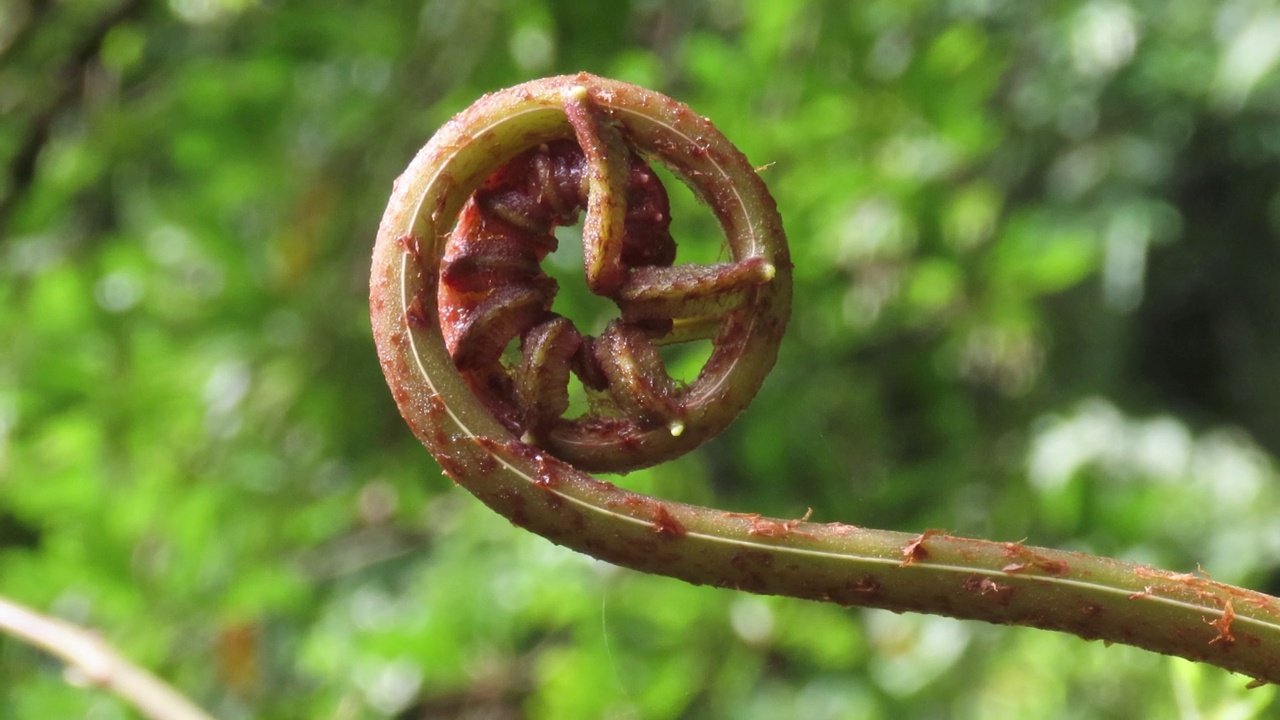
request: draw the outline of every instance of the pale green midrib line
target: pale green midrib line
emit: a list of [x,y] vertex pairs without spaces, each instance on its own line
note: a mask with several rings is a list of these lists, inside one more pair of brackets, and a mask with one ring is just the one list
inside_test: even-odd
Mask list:
[[[963,573],[1004,579],[1012,582],[1034,581],[1075,588],[1099,594],[1127,597],[1134,594],[1134,590],[1068,578],[1039,575],[1016,576],[999,570],[981,567],[947,564],[925,561],[914,561],[910,567],[941,571],[954,574]],[[750,540],[691,530],[684,537],[742,548],[756,549],[805,557],[822,558],[884,566],[890,568],[901,568],[901,560],[762,543]],[[557,497],[615,520],[642,526],[652,526],[652,522],[633,516],[619,513],[597,504],[550,488]],[[1133,601],[1148,601],[1185,610],[1224,616],[1225,610],[1156,595],[1145,595]],[[1280,623],[1271,622],[1237,611],[1233,622],[1240,622],[1273,632],[1280,632]],[[501,458],[497,458],[500,464],[532,484],[533,478]],[[699,506],[698,510],[713,510]]]

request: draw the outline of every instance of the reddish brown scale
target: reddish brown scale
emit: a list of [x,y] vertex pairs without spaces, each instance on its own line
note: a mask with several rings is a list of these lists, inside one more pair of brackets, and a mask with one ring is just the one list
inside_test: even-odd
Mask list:
[[1225,645],[1230,645],[1235,643],[1236,639],[1232,632],[1232,627],[1235,617],[1234,609],[1230,601],[1227,601],[1221,617],[1213,621],[1205,620],[1206,624],[1210,625],[1218,631],[1218,635],[1209,641],[1209,644],[1221,643]]
[[403,235],[396,240],[410,256],[412,261],[416,264],[420,264],[420,246],[419,239],[413,235]]
[[679,537],[687,534],[687,529],[668,511],[666,507],[660,504],[656,504],[654,513],[653,522],[655,530],[658,534],[673,537]]
[[[532,462],[538,465],[539,469],[537,484],[554,485],[564,480],[573,469],[557,459],[530,445],[513,440],[497,440],[487,437],[479,436],[474,438],[477,448],[497,459],[504,458],[519,459],[523,462]],[[601,490],[612,490],[617,488],[612,483],[584,475],[578,475],[574,482],[589,484]]]
[[538,470],[537,476],[534,480],[534,484],[545,489],[550,489],[555,485],[558,478],[557,474],[544,456],[540,454],[536,456],[536,463]]
[[467,469],[465,463],[460,462],[450,454],[444,453],[437,453],[434,458],[440,466],[444,474],[456,483],[459,477],[464,477]]
[[984,596],[993,596],[1001,606],[1006,606],[1011,602],[1015,590],[1012,586],[1000,584],[987,577],[972,576],[963,582],[963,588],[967,591],[976,592]]
[[667,508],[662,504],[644,496],[638,495],[627,495],[622,502],[625,507],[636,509],[646,512],[650,515],[655,532],[661,535],[672,537],[679,537],[687,534],[687,530],[679,520],[673,516]]
[[1145,586],[1143,590],[1132,593],[1127,596],[1127,599],[1132,600],[1137,600],[1153,596],[1155,591],[1152,586]]
[[801,518],[784,521],[763,518],[759,513],[726,513],[726,516],[746,519],[751,524],[747,534],[764,537],[777,538],[785,538],[793,534],[813,539],[813,534],[795,530],[799,525],[807,521],[812,513],[811,507]]
[[424,308],[420,297],[415,296],[405,311],[406,319],[406,324],[411,327],[420,328],[427,327],[430,320]]
[[1047,558],[1028,549],[1020,543],[1004,543],[1004,555],[1009,558],[1019,560],[1003,567],[1002,571],[1009,574],[1014,574],[1036,569],[1050,575],[1059,576],[1070,573],[1070,566],[1064,561]]
[[902,552],[904,559],[900,564],[901,567],[906,567],[918,561],[923,561],[929,557],[929,551],[924,545],[925,541],[929,538],[936,535],[942,535],[941,531],[934,529],[930,529],[925,531],[911,540],[903,549]]
[[438,446],[443,447],[451,440],[450,435],[445,431],[446,425],[443,419],[447,411],[442,400],[437,395],[426,398],[425,407],[429,427],[432,433],[432,439]]
[[[435,207],[431,210],[431,217],[434,222],[438,222],[439,218],[443,215],[451,192],[443,192],[439,194]],[[447,188],[451,189],[453,183],[448,177],[442,178],[441,183]]]

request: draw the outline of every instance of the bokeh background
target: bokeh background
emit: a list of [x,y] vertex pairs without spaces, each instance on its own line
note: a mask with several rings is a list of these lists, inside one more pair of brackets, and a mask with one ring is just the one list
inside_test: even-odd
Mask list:
[[[545,75],[585,70],[654,87],[707,115],[760,166],[779,203],[797,260],[796,312],[776,370],[751,408],[721,439],[681,460],[618,480],[635,489],[735,510],[914,531],[926,528],[1108,554],[1277,592],[1280,580],[1280,14],[1275,0],[868,0],[398,1],[170,0],[0,0],[0,593],[93,629],[222,718],[1253,718],[1280,711],[1273,687],[1245,691],[1246,678],[1142,652],[1041,632],[736,594],[628,572],[573,554],[508,525],[446,479],[399,419],[377,365],[366,315],[368,255],[392,180],[437,127],[484,92]],[[68,681],[57,662],[11,639],[0,639],[0,718],[133,718],[116,699]],[[678,236],[693,253],[721,242],[707,211],[673,188]],[[569,314],[595,312],[567,293],[557,306]]]

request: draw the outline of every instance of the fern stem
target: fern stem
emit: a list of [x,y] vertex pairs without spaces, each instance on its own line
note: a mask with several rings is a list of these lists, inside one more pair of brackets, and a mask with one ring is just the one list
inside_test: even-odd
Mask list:
[[[523,149],[573,135],[564,110],[565,95],[586,88],[633,142],[666,148],[677,168],[686,159],[685,178],[714,189],[701,193],[737,243],[789,270],[785,244],[769,245],[769,238],[782,232],[770,197],[746,159],[705,120],[673,100],[626,84],[582,74],[538,81],[487,96],[441,129],[398,180],[378,233],[371,278],[371,317],[380,360],[402,415],[449,476],[513,523],[570,548],[632,569],[738,590],[1056,630],[1213,664],[1267,682],[1280,682],[1280,600],[1210,580],[1084,554],[952,536],[934,530],[915,535],[842,525],[764,518],[666,501],[632,492],[597,479],[519,439],[488,414],[458,373],[444,345],[435,299],[441,246],[464,202],[482,180]],[[790,285],[759,322],[785,324]]]

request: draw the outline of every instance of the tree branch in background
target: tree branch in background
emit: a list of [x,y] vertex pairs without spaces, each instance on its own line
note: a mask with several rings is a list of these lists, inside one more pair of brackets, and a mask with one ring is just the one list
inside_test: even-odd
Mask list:
[[60,658],[79,671],[92,685],[111,692],[129,703],[145,716],[153,720],[213,720],[210,716],[158,678],[131,663],[95,634],[90,631],[44,615],[4,598],[0,598],[0,630],[38,647]]
[[[0,236],[2,236],[17,205],[27,193],[34,182],[39,155],[50,139],[56,118],[73,104],[84,87],[86,73],[91,62],[97,57],[110,30],[146,7],[146,0],[126,0],[97,21],[70,52],[67,61],[56,70],[47,84],[51,89],[42,107],[33,112],[25,133],[5,169],[4,193],[0,197]],[[27,42],[38,22],[33,17],[28,24],[28,31],[18,37],[8,51],[15,51],[17,46]],[[38,5],[39,14],[43,15],[46,8]]]

